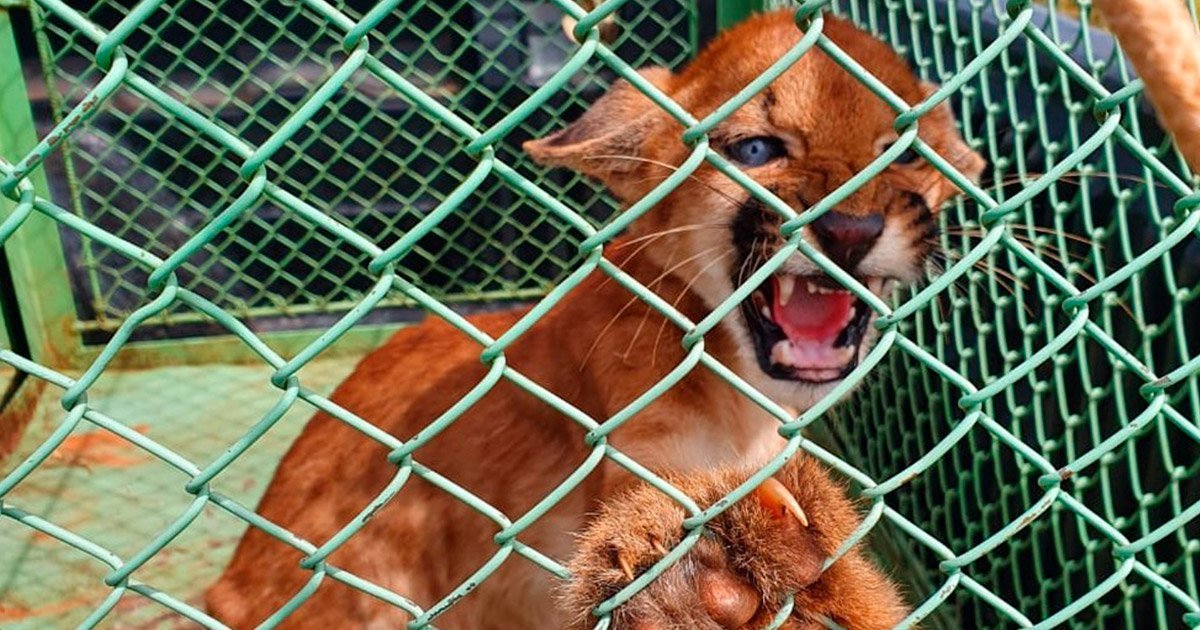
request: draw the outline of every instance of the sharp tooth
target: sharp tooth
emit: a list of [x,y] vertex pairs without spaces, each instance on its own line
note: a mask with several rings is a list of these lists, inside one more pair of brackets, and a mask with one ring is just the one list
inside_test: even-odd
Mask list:
[[769,309],[765,306],[761,307],[761,313],[765,318],[770,319],[770,313]]
[[777,276],[776,276],[779,288],[779,300],[780,304],[786,304],[789,302],[794,290],[795,279],[792,275],[782,274]]

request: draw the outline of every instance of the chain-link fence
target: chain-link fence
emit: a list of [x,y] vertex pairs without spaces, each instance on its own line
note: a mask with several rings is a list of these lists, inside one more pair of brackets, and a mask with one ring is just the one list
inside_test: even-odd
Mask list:
[[[0,57],[4,114],[31,99],[55,124],[37,133],[0,138],[0,189],[5,203],[0,231],[15,289],[0,294],[8,328],[0,358],[20,379],[50,383],[61,406],[56,427],[23,447],[0,481],[0,515],[16,531],[74,550],[103,568],[103,597],[74,604],[85,626],[119,614],[121,602],[141,597],[205,625],[216,625],[187,596],[143,579],[154,563],[167,564],[203,511],[220,510],[244,526],[272,528],[222,487],[222,477],[289,413],[324,409],[398,453],[407,447],[331,403],[301,373],[348,330],[416,308],[445,319],[477,342],[495,380],[506,378],[558,408],[596,437],[594,455],[570,478],[576,482],[612,453],[603,438],[690,370],[713,370],[777,418],[789,446],[756,477],[761,479],[802,448],[856,482],[869,506],[856,538],[872,533],[888,563],[907,567],[915,621],[951,627],[1200,625],[1196,559],[1200,544],[1200,359],[1188,337],[1199,333],[1200,217],[1192,177],[1158,130],[1120,53],[1079,4],[1077,21],[1028,2],[815,0],[795,10],[808,38],[734,99],[743,103],[803,54],[828,54],[896,110],[897,143],[835,194],[849,194],[904,151],[915,150],[967,192],[942,214],[944,247],[956,255],[940,276],[886,304],[811,248],[799,230],[835,203],[831,196],[799,214],[709,148],[705,132],[721,115],[698,121],[633,72],[648,62],[677,66],[699,46],[706,12],[686,0],[609,0],[589,14],[571,2],[245,2],[226,0],[75,2],[41,0],[0,10],[26,21],[26,54],[42,64],[12,101],[21,68]],[[693,156],[659,193],[706,161],[728,174],[783,218],[784,253],[803,253],[877,311],[881,338],[866,360],[825,400],[795,418],[717,363],[704,349],[704,336],[774,270],[765,265],[707,317],[693,322],[604,259],[604,245],[641,207],[622,212],[589,181],[532,167],[517,150],[521,140],[556,129],[620,75],[682,123]],[[664,381],[613,418],[587,418],[504,364],[504,348],[590,274],[609,274],[683,330],[687,359]],[[155,336],[231,335],[270,368],[258,380],[277,388],[272,406],[223,452],[199,459],[137,430],[94,399],[121,350]],[[170,486],[185,504],[129,553],[115,553],[96,532],[120,527],[114,514],[96,513],[88,523],[64,522],[21,503],[21,488],[84,426],[121,440],[187,481]],[[921,103],[904,103],[821,33],[827,11],[840,14],[888,41],[942,88]],[[27,273],[40,260],[65,271],[75,332],[83,346],[101,344],[80,373],[40,344],[25,304],[40,300]],[[972,185],[915,136],[921,117],[944,100],[953,103],[967,138],[991,163],[983,185]],[[498,340],[484,334],[449,306],[537,298],[532,314]],[[563,578],[561,562],[516,546],[515,514],[499,514],[460,486],[437,484],[498,523],[498,554],[521,553]],[[426,609],[358,577],[321,572],[408,610],[423,628],[458,597],[457,591]],[[71,568],[14,563],[0,594]],[[323,330],[284,354],[263,338],[287,327]],[[689,546],[711,512],[678,497],[691,510]],[[398,473],[422,475],[420,448],[397,461]],[[610,13],[618,18],[617,39],[603,42],[596,27]],[[309,556],[326,544],[272,532]],[[202,406],[221,393],[192,388],[190,404]],[[578,20],[575,42],[560,31],[563,14]],[[487,392],[481,385],[456,413]],[[831,406],[856,386],[851,402]]]

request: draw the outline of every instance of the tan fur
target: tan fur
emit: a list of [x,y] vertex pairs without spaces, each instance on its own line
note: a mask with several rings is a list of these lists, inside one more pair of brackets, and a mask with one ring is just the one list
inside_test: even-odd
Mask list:
[[1173,137],[1176,145],[1194,172],[1200,172],[1200,40],[1196,25],[1183,0],[1095,0],[1095,4],[1105,19],[1106,25],[1116,36],[1145,84],[1145,90],[1157,110],[1163,126]]
[[[664,630],[668,628],[747,630],[765,627],[791,592],[796,600],[791,620],[784,628],[819,627],[819,617],[828,616],[848,630],[881,630],[895,626],[908,612],[896,586],[855,546],[821,574],[821,565],[849,537],[861,521],[843,486],[833,481],[817,461],[801,453],[775,475],[807,515],[808,526],[800,525],[792,516],[767,509],[758,493],[751,494],[708,523],[709,535],[649,585],[613,613],[613,629]],[[663,557],[662,550],[680,542],[685,511],[667,495],[648,485],[641,485],[607,502],[582,534],[576,554],[569,566],[574,578],[563,590],[563,605],[577,630],[592,628],[597,620],[590,611],[631,582],[621,565],[622,561],[639,575]],[[704,508],[721,499],[754,473],[755,468],[721,469],[670,478],[671,482]],[[715,604],[704,596],[713,574],[735,580],[734,584],[720,583],[722,595]],[[739,622],[720,623],[709,614],[709,608],[742,612]]]
[[[679,329],[597,271],[505,351],[508,365],[601,422],[647,391],[684,359]],[[415,453],[414,458],[516,520],[565,479],[590,453],[581,427],[504,378],[456,422]],[[753,177],[780,189],[825,193],[872,157],[880,138],[890,133],[893,112],[816,50],[773,84],[772,103],[759,96],[712,133],[714,140],[753,130],[772,131],[805,148],[783,163],[754,170]],[[495,554],[497,525],[416,476],[328,561],[330,565],[398,592],[425,608],[437,603]],[[729,222],[745,192],[707,165],[633,226],[625,240],[606,246],[606,257],[697,322],[733,290]],[[695,470],[722,464],[755,463],[781,448],[776,422],[702,365],[610,436],[610,445],[653,470]],[[477,344],[447,324],[434,319],[401,331],[366,358],[332,396],[336,402],[398,438],[410,439],[481,380],[486,372]],[[258,508],[259,514],[314,544],[321,545],[360,512],[398,472],[381,447],[330,416],[318,412],[286,455]],[[627,85],[619,85],[568,129],[525,147],[536,160],[573,167],[600,180],[628,204],[671,172],[641,159],[679,165],[690,150],[677,139],[682,129]],[[645,74],[697,117],[705,115],[765,68],[801,36],[785,12],[755,18],[721,37],[678,75],[655,68]],[[295,595],[313,574],[297,566],[301,555],[254,527],[242,538],[231,564],[207,596],[209,608],[218,619],[238,628],[257,624]],[[554,579],[515,553],[487,580],[435,621],[441,628],[560,628],[550,595]],[[599,502],[630,482],[629,473],[607,461],[518,540],[559,561],[571,555],[573,537]],[[396,627],[408,618],[400,610],[328,577],[285,627]],[[805,408],[832,387],[771,380],[759,369],[746,345],[745,330],[736,313],[703,338],[706,352],[783,403]],[[903,210],[870,202],[894,198],[898,187],[924,195],[936,209],[954,190],[927,165],[892,169],[846,206],[856,212],[887,212],[897,240],[913,229]],[[891,50],[846,24],[830,18],[825,32],[907,100],[919,101],[923,88]],[[940,110],[921,123],[922,135],[940,152],[969,172],[980,160],[959,139],[947,111]],[[913,276],[922,256],[904,239],[863,260],[899,278]],[[509,328],[521,311],[473,317],[474,324],[496,338]]]

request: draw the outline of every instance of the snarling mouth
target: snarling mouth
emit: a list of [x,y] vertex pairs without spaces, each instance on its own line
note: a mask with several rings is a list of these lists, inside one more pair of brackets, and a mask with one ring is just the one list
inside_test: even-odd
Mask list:
[[[758,360],[763,371],[772,378],[818,384],[840,380],[857,366],[861,348],[871,317],[871,309],[860,299],[827,276],[802,276],[780,273],[774,275],[747,299],[741,305],[753,339]],[[880,295],[884,292],[885,278],[871,277],[861,280],[873,293]]]

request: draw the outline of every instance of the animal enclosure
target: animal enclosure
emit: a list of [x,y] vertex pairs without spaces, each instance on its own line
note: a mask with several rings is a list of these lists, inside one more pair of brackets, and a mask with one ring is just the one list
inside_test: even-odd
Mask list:
[[[259,527],[311,557],[312,581],[273,620],[289,615],[325,580],[336,580],[404,609],[424,628],[505,562],[532,562],[566,580],[562,562],[521,544],[521,530],[607,458],[648,479],[651,473],[608,447],[604,437],[691,370],[713,370],[776,417],[789,446],[763,469],[768,475],[799,450],[813,455],[850,480],[865,509],[858,533],[905,585],[922,627],[1200,627],[1200,191],[1142,97],[1142,85],[1084,2],[1071,9],[1019,0],[811,0],[794,7],[803,42],[723,108],[699,121],[634,73],[648,63],[678,68],[715,32],[765,6],[749,1],[607,0],[588,12],[570,0],[268,0],[8,0],[0,3],[0,501],[0,626],[28,628],[167,623],[178,617],[221,628],[198,601],[247,527]],[[703,337],[775,268],[765,266],[704,320],[692,322],[605,259],[606,244],[705,161],[731,176],[782,218],[788,253],[803,253],[877,311],[881,338],[868,357],[827,399],[795,417],[706,354]],[[420,466],[421,453],[325,398],[358,358],[396,328],[424,317],[444,318],[476,342],[490,374],[460,405],[429,423],[450,423],[499,379],[510,379],[590,431],[594,455],[530,514],[504,514]],[[283,451],[315,410],[327,411],[395,454],[397,482],[420,475],[496,522],[496,550],[472,578],[428,608],[320,560],[364,525],[356,518],[333,540],[302,540],[252,512]],[[807,209],[791,209],[708,146],[707,130],[805,54],[827,54],[895,109],[900,141],[838,191]],[[683,330],[688,358],[643,397],[611,418],[588,418],[505,364],[504,349],[589,274],[608,274]],[[799,230],[911,148],[967,192],[940,214],[944,270],[881,301],[805,243]],[[645,201],[622,209],[588,179],[535,167],[520,151],[522,141],[560,128],[622,76],[683,124],[692,156]],[[827,15],[843,16],[888,42],[940,89],[920,103],[904,103],[821,33]],[[922,116],[949,101],[967,138],[989,163],[981,184],[972,184],[916,137]],[[498,339],[476,330],[462,315],[532,301],[532,314]],[[680,496],[695,533],[712,513]],[[632,593],[622,593],[596,611],[598,627]]]

